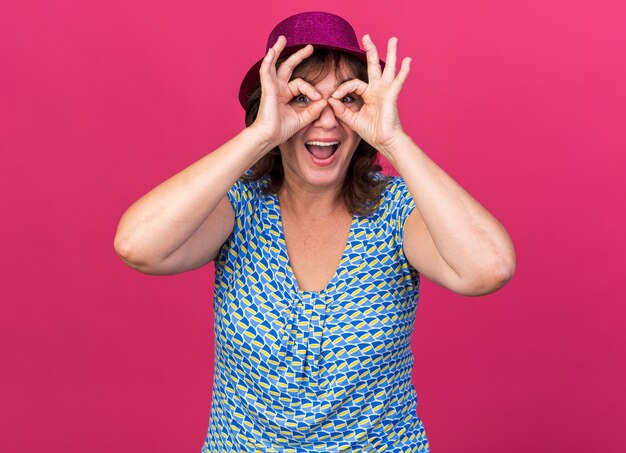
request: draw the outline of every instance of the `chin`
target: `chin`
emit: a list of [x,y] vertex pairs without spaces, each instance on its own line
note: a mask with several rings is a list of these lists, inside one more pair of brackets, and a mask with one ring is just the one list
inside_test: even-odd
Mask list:
[[327,169],[310,169],[306,173],[305,181],[314,186],[321,187],[332,187],[343,184],[345,177],[345,172],[340,172],[339,168]]

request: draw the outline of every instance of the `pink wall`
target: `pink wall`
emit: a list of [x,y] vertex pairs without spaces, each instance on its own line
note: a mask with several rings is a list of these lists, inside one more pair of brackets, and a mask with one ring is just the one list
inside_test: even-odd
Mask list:
[[309,8],[292,1],[259,2],[153,1],[4,0],[0,9],[0,198],[3,251],[0,263],[0,339],[2,346],[0,450],[13,453],[38,451],[108,453],[199,452],[208,425],[213,356],[211,268],[169,277],[146,276],[126,268],[113,251],[113,238],[120,215],[139,196],[227,140],[244,125],[236,94],[242,75],[262,53],[268,31],[280,18],[307,9],[328,10],[350,18],[360,36],[368,31],[380,46],[392,35],[398,36],[401,56],[413,56],[412,71],[399,104],[405,127],[423,150],[506,225],[517,247],[517,274],[502,291],[482,298],[465,298],[424,281],[413,342],[416,359],[414,381],[420,399],[419,408],[434,452],[626,452],[626,310],[623,297],[626,216],[624,212],[626,153],[626,5],[619,1],[417,2],[397,0],[345,2],[319,1]]

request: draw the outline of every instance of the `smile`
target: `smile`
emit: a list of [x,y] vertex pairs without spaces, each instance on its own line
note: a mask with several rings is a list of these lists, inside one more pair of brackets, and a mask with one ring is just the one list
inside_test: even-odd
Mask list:
[[340,144],[339,141],[324,142],[320,141],[309,141],[305,143],[305,146],[309,152],[316,160],[323,161],[332,157],[337,150]]

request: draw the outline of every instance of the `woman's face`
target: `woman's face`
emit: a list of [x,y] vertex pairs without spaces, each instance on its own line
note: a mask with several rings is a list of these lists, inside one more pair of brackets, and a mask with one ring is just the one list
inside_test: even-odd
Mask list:
[[[317,119],[299,131],[288,140],[279,146],[284,171],[285,181],[290,187],[298,187],[313,191],[321,189],[341,189],[349,164],[357,146],[361,139],[356,132],[340,121],[335,115],[332,107],[328,104]],[[334,70],[330,70],[319,82],[313,84],[324,99],[329,99],[335,90],[344,80],[337,80]],[[355,94],[350,94],[340,100],[356,111],[361,108],[362,100]],[[305,95],[298,95],[290,102],[294,109],[303,109],[310,101]]]

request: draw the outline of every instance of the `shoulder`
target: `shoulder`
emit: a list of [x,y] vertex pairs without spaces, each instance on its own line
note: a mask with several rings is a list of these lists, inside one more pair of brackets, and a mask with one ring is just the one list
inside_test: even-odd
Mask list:
[[387,180],[385,187],[381,194],[380,202],[378,210],[385,212],[398,211],[396,210],[410,208],[413,204],[413,199],[404,180],[401,176],[386,176]]
[[383,193],[389,194],[393,194],[393,195],[401,193],[408,193],[408,189],[404,180],[401,176],[388,176],[387,184],[385,188],[385,192]]
[[373,228],[380,228],[394,235],[398,241],[402,234],[406,221],[410,214],[414,211],[415,207],[412,197],[403,178],[399,176],[382,176],[386,179],[385,185],[381,193],[377,207],[372,214],[368,217],[369,223]]
[[[249,210],[254,203],[261,199],[267,186],[268,182],[267,178],[262,178],[258,180],[250,180],[243,178],[239,178],[233,185],[228,192],[227,195],[232,205],[236,215],[240,215],[245,208]],[[245,173],[249,176],[249,171]]]

